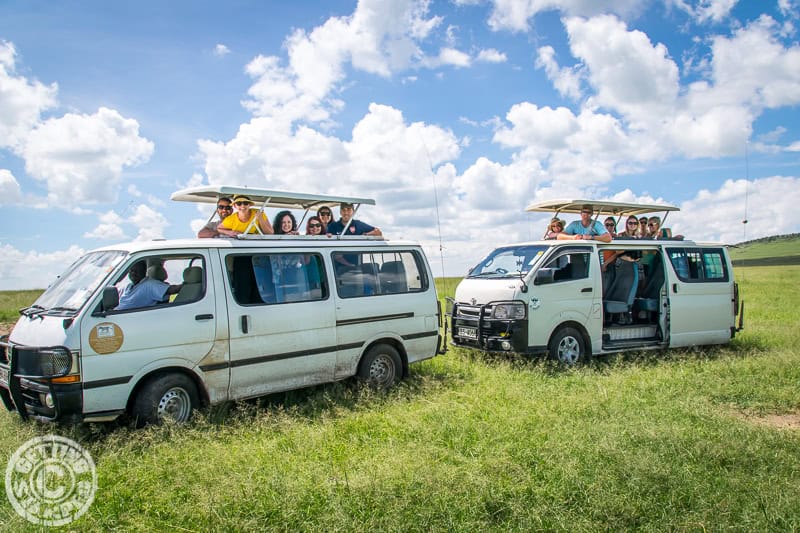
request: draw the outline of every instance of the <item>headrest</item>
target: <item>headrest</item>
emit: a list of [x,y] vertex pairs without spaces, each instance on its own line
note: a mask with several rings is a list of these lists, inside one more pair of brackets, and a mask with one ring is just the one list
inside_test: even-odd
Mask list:
[[183,272],[183,279],[184,283],[202,283],[202,268],[197,266],[193,266],[191,267],[187,267]]
[[168,276],[166,271],[162,265],[154,264],[147,267],[146,273],[146,277],[157,280],[162,281],[166,280]]

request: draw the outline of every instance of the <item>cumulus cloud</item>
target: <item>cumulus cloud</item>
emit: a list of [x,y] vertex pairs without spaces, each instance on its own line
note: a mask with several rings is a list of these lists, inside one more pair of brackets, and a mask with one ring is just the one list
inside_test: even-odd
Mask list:
[[83,238],[117,241],[128,238],[127,237],[120,225],[124,220],[113,210],[100,215],[99,217],[99,223],[92,231],[84,233]]
[[550,46],[542,46],[537,51],[536,67],[544,69],[548,78],[559,93],[564,97],[577,100],[581,97],[580,82],[580,72],[574,68],[560,67],[555,59],[555,50]]
[[123,117],[115,110],[101,108],[93,115],[69,113],[59,118],[48,119],[31,131],[21,152],[26,162],[26,172],[32,177],[47,184],[49,202],[54,205],[93,204],[116,200],[120,178],[123,168],[138,165],[148,160],[154,149],[153,143],[139,135],[139,125],[136,120]]
[[7,148],[18,150],[32,128],[38,123],[43,112],[56,106],[57,84],[45,85],[35,80],[30,80],[16,73],[16,61],[17,51],[12,43],[0,40],[0,148]]
[[568,16],[590,17],[602,13],[610,13],[624,17],[638,12],[644,6],[639,0],[491,0],[492,12],[488,21],[491,28],[496,31],[505,30],[516,32],[529,30],[530,19],[540,12],[558,10]]
[[[14,290],[41,289],[45,288],[54,281],[56,276],[85,252],[82,248],[74,245],[64,250],[47,253],[43,253],[35,251],[22,251],[7,244],[0,244],[0,290]],[[19,267],[25,265],[23,269]]]
[[[325,23],[309,32],[299,29],[287,38],[285,44],[289,61],[285,66],[277,56],[258,56],[247,65],[246,71],[255,81],[248,91],[249,98],[242,104],[257,117],[272,117],[284,122],[302,120],[315,123],[324,123],[329,120],[332,112],[341,107],[342,102],[329,96],[333,89],[344,79],[344,67],[347,62],[355,69],[385,77],[407,68],[415,58],[423,57],[417,42],[427,37],[441,21],[440,17],[427,18],[428,0],[361,0],[352,15],[344,17],[331,17]],[[454,61],[464,60],[447,53],[445,58]]]
[[18,203],[21,200],[22,196],[19,184],[13,174],[8,169],[0,169],[0,205],[5,205]]
[[170,225],[165,216],[159,212],[144,204],[140,204],[136,208],[134,212],[127,220],[138,228],[138,234],[134,240],[139,241],[146,241],[164,238],[164,229]]
[[218,44],[214,47],[213,52],[213,54],[218,57],[223,57],[229,54],[230,50],[226,45],[222,44]]

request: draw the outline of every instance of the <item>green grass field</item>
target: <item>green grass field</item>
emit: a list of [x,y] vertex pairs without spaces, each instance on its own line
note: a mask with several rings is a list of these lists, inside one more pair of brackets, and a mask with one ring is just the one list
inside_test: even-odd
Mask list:
[[[567,371],[540,360],[490,357],[459,349],[413,367],[410,378],[385,395],[359,389],[347,381],[207,410],[187,425],[133,430],[127,427],[95,425],[72,428],[23,423],[12,413],[0,413],[0,465],[27,439],[54,432],[77,440],[91,452],[98,468],[99,488],[89,513],[68,528],[81,531],[330,530],[358,531],[615,530],[800,530],[800,393],[800,343],[794,306],[800,299],[800,266],[736,269],[746,307],[746,329],[728,346],[698,350],[632,353],[596,360],[588,366]],[[36,531],[0,497],[0,531]],[[456,280],[439,281],[452,293]]]

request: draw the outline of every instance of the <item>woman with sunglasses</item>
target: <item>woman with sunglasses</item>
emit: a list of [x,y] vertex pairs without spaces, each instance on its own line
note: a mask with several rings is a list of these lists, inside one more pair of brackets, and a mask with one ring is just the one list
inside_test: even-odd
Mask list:
[[638,230],[639,226],[639,221],[635,215],[630,215],[627,219],[625,228],[622,232],[617,235],[617,238],[622,239],[640,239]]
[[616,224],[616,220],[612,217],[607,217],[604,222],[604,226],[605,228],[613,238],[617,238]]
[[216,209],[218,220],[212,220],[205,225],[198,233],[197,238],[212,238],[219,237],[222,235],[218,232],[218,228],[224,218],[231,214],[233,209],[231,199],[226,197],[218,198]]
[[325,234],[327,231],[327,225],[333,221],[333,217],[331,208],[327,206],[321,206],[317,212],[317,216],[320,220],[322,224],[322,234]]
[[[222,235],[233,237],[243,233],[248,227],[259,211],[252,207],[253,203],[248,196],[241,195],[236,195],[233,200],[236,212],[226,217],[220,224],[217,231]],[[265,214],[261,213],[257,220],[257,224],[262,234],[274,234],[273,229]],[[248,233],[256,233],[256,228],[254,224],[248,231]]]
[[317,216],[311,216],[308,220],[306,226],[306,236],[318,236],[323,234],[323,225],[321,219]]

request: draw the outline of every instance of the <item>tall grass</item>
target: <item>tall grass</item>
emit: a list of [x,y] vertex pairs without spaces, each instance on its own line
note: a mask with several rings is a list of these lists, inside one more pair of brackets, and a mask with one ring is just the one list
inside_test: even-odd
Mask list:
[[17,291],[0,291],[0,322],[15,322],[19,317],[19,309],[29,306],[34,302],[43,291],[41,290],[21,290]]
[[[77,530],[231,530],[460,531],[523,530],[797,530],[800,526],[800,430],[783,430],[757,423],[759,415],[800,413],[800,340],[787,330],[797,329],[793,306],[800,295],[800,267],[737,270],[746,307],[746,329],[729,345],[711,349],[623,354],[595,361],[591,366],[567,370],[537,359],[492,357],[461,349],[412,367],[412,377],[385,395],[342,382],[206,410],[188,425],[133,430],[123,425],[66,428],[23,423],[10,414],[0,414],[0,465],[31,436],[55,432],[77,440],[89,449],[98,466],[99,490],[90,511],[72,526]],[[35,530],[0,501],[2,530]]]

